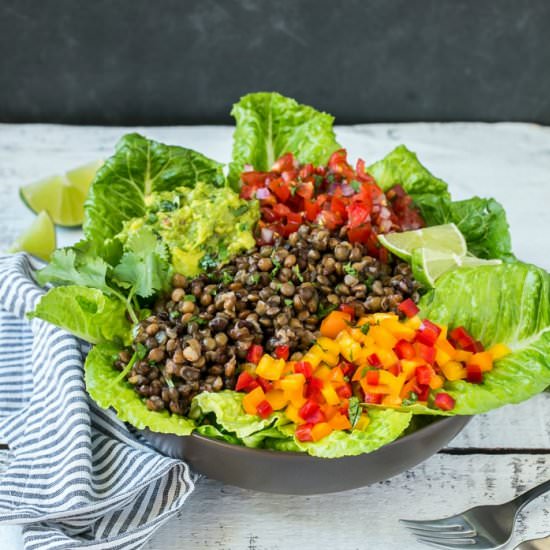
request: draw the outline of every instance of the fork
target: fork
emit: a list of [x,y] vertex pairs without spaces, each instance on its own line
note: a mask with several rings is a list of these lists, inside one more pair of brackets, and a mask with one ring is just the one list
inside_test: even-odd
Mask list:
[[550,480],[534,487],[510,501],[499,505],[487,505],[474,507],[460,514],[445,518],[433,520],[399,520],[410,529],[419,541],[433,547],[446,549],[483,550],[494,549],[502,546],[508,542],[512,535],[516,518],[520,510],[531,501],[550,490]]

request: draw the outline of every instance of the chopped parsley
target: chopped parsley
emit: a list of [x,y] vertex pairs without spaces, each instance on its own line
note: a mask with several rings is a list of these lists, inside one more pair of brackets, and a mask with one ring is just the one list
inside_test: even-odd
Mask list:
[[275,256],[273,254],[271,258],[275,267],[272,269],[271,274],[272,277],[275,277],[281,268],[281,263],[279,259]]
[[349,185],[350,185],[355,192],[359,192],[361,186],[360,182],[356,180],[352,180]]
[[196,296],[192,294],[187,294],[184,296],[184,300],[187,301],[189,301],[195,303],[196,301]]
[[243,204],[239,206],[239,207],[231,209],[232,214],[236,217],[238,217],[247,212],[249,208],[247,204]]
[[293,301],[292,299],[285,299],[284,301],[286,306],[292,306],[294,302]]
[[223,271],[222,273],[221,280],[223,284],[227,284],[227,285],[233,282],[233,276],[227,271]]
[[208,253],[203,256],[199,262],[199,265],[202,270],[207,271],[211,269],[214,269],[218,264],[218,262],[214,255]]
[[181,317],[181,312],[175,310],[170,312],[170,318],[172,319],[176,319],[180,317]]
[[360,328],[361,332],[366,335],[369,332],[370,328],[370,324],[368,323],[364,323]]
[[321,319],[325,317],[331,312],[336,309],[337,309],[337,305],[331,304],[326,305],[320,304],[317,311],[317,316],[320,320]]
[[304,279],[301,273],[300,268],[298,264],[296,264],[292,269],[292,270],[295,274],[297,279],[302,283],[304,280]]
[[190,320],[189,322],[195,322],[199,325],[203,325],[207,323],[208,322],[204,319],[198,316],[193,316]]
[[349,398],[348,414],[349,418],[352,428],[354,428],[359,420],[362,412],[362,409],[358,398],[354,396]]
[[404,399],[402,403],[403,405],[407,406],[412,405],[418,401],[418,396],[415,392],[411,392],[408,398]]
[[358,274],[357,270],[354,268],[352,266],[351,262],[347,262],[343,267],[344,270],[346,274],[356,277]]

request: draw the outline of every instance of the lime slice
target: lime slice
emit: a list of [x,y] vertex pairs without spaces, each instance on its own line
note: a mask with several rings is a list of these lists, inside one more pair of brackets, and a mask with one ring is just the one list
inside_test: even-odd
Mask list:
[[49,261],[51,255],[56,247],[56,238],[55,227],[52,220],[46,211],[42,211],[37,216],[29,228],[18,237],[8,252],[17,252],[24,251],[45,261]]
[[425,248],[443,251],[460,256],[465,256],[467,252],[467,246],[464,238],[462,234],[454,223],[429,227],[417,230],[397,233],[390,233],[383,235],[379,235],[378,238],[382,245],[395,255],[405,260],[409,261],[413,250],[419,248]]
[[424,248],[417,248],[412,253],[411,264],[414,278],[421,283],[433,287],[437,279],[450,270],[460,267],[471,267],[493,265],[500,265],[502,260],[487,260],[481,259],[471,256],[461,256],[457,254]]
[[91,183],[98,169],[101,165],[102,161],[97,161],[79,167],[64,174],[52,176],[25,186],[20,189],[20,196],[27,206],[35,213],[45,210],[49,213],[54,223],[61,226],[77,226],[82,224],[84,216],[84,203]]

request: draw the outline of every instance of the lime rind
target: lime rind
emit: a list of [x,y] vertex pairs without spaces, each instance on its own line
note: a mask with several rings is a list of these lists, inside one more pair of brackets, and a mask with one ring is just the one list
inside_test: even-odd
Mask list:
[[380,243],[391,252],[398,257],[407,261],[411,260],[412,254],[415,249],[423,248],[443,251],[461,256],[467,255],[467,246],[463,235],[455,224],[451,223],[442,225],[429,227],[410,231],[395,233],[390,233],[378,236]]
[[91,183],[98,169],[102,163],[98,161],[84,165],[76,168],[62,175],[55,175],[32,183],[22,187],[19,192],[22,200],[33,213],[38,213],[44,210],[48,212],[53,221],[57,225],[67,227],[75,227],[82,224],[84,216],[84,203]]
[[419,248],[412,251],[411,260],[412,271],[414,277],[418,282],[431,287],[435,286],[437,279],[447,272],[460,267],[472,267],[498,265],[502,264],[501,260],[487,260],[468,255],[463,255],[425,248]]
[[56,248],[56,237],[55,226],[47,211],[41,211],[30,226],[19,236],[9,250],[12,253],[24,251],[45,261],[49,261],[51,255]]

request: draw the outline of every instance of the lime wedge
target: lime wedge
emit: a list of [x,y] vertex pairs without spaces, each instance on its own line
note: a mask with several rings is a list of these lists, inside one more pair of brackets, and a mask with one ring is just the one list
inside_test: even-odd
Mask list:
[[81,225],[84,217],[84,203],[91,183],[98,169],[101,165],[102,161],[96,161],[71,170],[62,175],[55,175],[38,181],[25,186],[20,189],[20,196],[27,206],[36,213],[46,210],[55,224],[69,227]]
[[29,228],[20,235],[9,250],[9,252],[18,252],[23,251],[35,256],[45,261],[49,261],[51,255],[56,247],[56,238],[55,227],[52,220],[46,211],[42,211],[37,216]]
[[460,256],[465,256],[467,252],[467,246],[464,238],[462,234],[454,223],[429,227],[417,230],[397,233],[390,233],[383,235],[379,235],[378,238],[382,245],[395,255],[405,260],[409,261],[413,250],[419,248],[425,248],[443,251]]
[[457,254],[424,248],[417,248],[412,253],[411,264],[414,278],[421,283],[433,287],[437,279],[450,270],[460,267],[471,267],[493,265],[500,265],[502,260],[487,260],[481,259],[471,256],[461,256]]

